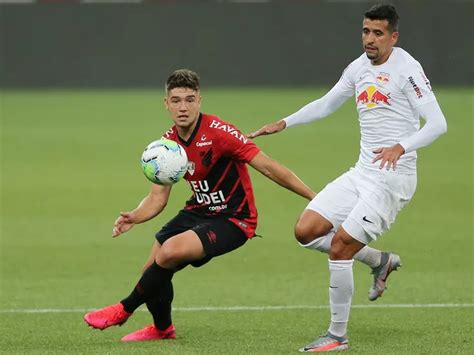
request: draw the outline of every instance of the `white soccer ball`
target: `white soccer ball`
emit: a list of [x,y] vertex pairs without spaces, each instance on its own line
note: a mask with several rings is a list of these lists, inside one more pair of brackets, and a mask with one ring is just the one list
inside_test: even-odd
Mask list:
[[156,184],[163,185],[171,185],[179,181],[186,173],[188,165],[188,161],[186,153],[183,147],[174,141],[162,138],[149,144],[145,149],[141,158],[141,165],[144,173],[148,180]]

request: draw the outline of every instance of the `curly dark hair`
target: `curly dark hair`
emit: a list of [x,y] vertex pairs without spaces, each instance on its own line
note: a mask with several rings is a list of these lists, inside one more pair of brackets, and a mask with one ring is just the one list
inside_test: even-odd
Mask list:
[[173,72],[168,78],[166,82],[166,93],[173,89],[179,87],[189,88],[199,92],[199,76],[194,72],[188,69],[178,69]]
[[364,14],[365,18],[372,20],[388,20],[388,27],[391,32],[398,32],[398,27],[399,17],[396,10],[394,6],[390,4],[375,4]]

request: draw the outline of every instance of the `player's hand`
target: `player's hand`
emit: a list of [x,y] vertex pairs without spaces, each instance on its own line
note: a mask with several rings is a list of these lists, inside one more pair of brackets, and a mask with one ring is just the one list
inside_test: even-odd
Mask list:
[[120,212],[120,215],[116,220],[114,224],[112,235],[113,238],[117,237],[123,233],[127,232],[128,231],[135,225],[135,221],[134,221],[132,212]]
[[393,170],[395,170],[399,159],[405,152],[404,148],[399,143],[391,147],[384,147],[373,150],[373,153],[377,154],[371,163],[374,163],[380,160],[379,169],[383,169],[386,164],[386,170],[389,170],[391,166]]
[[281,131],[286,128],[286,123],[283,119],[279,121],[275,122],[264,126],[256,131],[249,134],[247,136],[252,139],[257,137],[261,135],[267,135],[277,133]]

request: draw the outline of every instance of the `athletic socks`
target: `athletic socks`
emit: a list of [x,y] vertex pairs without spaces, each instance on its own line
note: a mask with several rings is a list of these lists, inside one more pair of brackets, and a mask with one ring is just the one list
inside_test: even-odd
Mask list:
[[[354,259],[359,261],[367,265],[371,268],[374,268],[380,265],[382,252],[368,246],[364,246],[359,252],[354,255]],[[332,239],[335,233],[332,231],[326,235],[322,237],[318,238],[311,242],[307,244],[299,244],[306,248],[320,251],[329,254],[331,246]]]
[[149,300],[158,296],[162,286],[172,282],[171,281],[174,271],[163,268],[154,262],[144,273],[129,296],[121,301],[125,309],[128,313],[132,313],[141,305]]
[[298,243],[303,247],[309,249],[317,250],[328,254],[330,250],[333,236],[335,235],[335,231],[330,231],[329,233],[306,244]]
[[375,249],[368,246],[364,246],[360,251],[355,254],[353,258],[367,265],[372,269],[377,267],[380,266],[382,253],[380,250]]
[[172,282],[170,281],[163,285],[158,296],[151,299],[146,302],[147,307],[151,314],[152,314],[155,326],[160,330],[166,330],[172,323],[171,313],[172,307],[172,303],[174,295]]
[[329,330],[330,333],[336,336],[341,337],[345,336],[347,332],[347,328],[354,287],[353,274],[352,268],[353,264],[353,260],[329,260],[330,281],[329,292],[331,319]]
[[139,283],[137,283],[135,287],[132,291],[128,297],[120,301],[124,307],[125,311],[129,313],[133,313],[141,304],[145,303],[145,299],[144,296],[143,291]]

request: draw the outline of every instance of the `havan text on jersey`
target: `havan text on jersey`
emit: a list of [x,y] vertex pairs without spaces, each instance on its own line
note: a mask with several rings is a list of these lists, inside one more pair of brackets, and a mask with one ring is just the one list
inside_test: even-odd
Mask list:
[[210,123],[209,127],[212,128],[219,129],[223,131],[228,133],[238,139],[243,143],[247,143],[248,139],[241,133],[236,129],[229,125],[223,123],[216,120],[214,120]]

